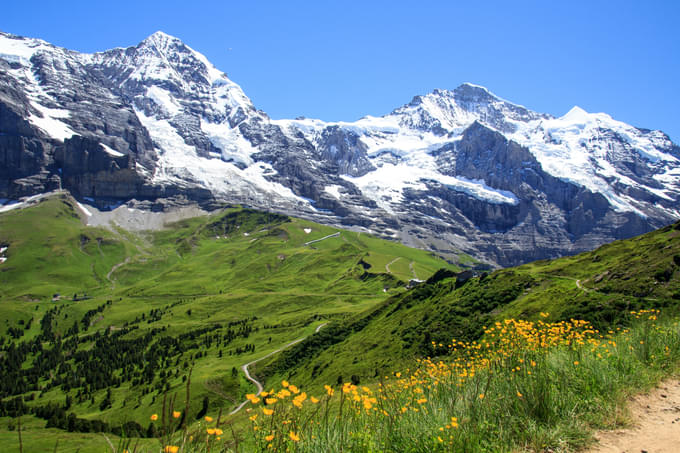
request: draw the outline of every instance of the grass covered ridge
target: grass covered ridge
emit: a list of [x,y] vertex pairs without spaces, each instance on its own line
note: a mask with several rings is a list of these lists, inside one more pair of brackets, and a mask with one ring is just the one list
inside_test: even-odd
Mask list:
[[[218,214],[181,221],[162,231],[140,233],[85,227],[73,199],[59,195],[32,207],[0,214],[0,244],[7,249],[7,260],[0,267],[0,439],[12,439],[10,451],[15,451],[16,426],[11,415],[25,411],[24,442],[33,451],[53,450],[55,439],[60,438],[60,452],[103,448],[101,431],[112,438],[118,433],[150,436],[148,417],[158,411],[164,394],[183,392],[192,369],[190,423],[194,423],[206,403],[209,410],[230,410],[255,388],[244,376],[239,367],[294,340],[312,334],[320,324],[358,313],[382,301],[388,295],[403,292],[410,276],[384,270],[377,261],[398,259],[411,263],[422,279],[443,267],[459,269],[425,251],[412,249],[364,234],[349,232],[294,218],[234,207]],[[305,244],[327,236],[333,237],[309,245]]]
[[451,338],[470,341],[479,339],[487,326],[499,320],[512,318],[534,320],[540,319],[540,313],[550,313],[550,321],[577,319],[586,320],[599,329],[625,325],[630,311],[651,308],[677,307],[680,302],[680,222],[638,237],[608,244],[590,252],[549,261],[541,261],[462,280],[446,272],[435,273],[430,280],[403,294],[396,294],[350,319],[328,326],[326,330],[278,356],[263,367],[262,372],[276,380],[284,379],[318,387],[318,382],[345,382],[353,375],[362,382],[374,380],[379,376],[419,357],[434,356],[447,352],[439,344],[448,344]]

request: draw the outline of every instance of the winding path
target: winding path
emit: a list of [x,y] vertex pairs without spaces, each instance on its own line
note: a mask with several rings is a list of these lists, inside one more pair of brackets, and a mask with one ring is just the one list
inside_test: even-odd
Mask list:
[[585,292],[591,292],[591,289],[583,287],[581,283],[580,279],[574,280],[577,287]]
[[314,240],[304,243],[304,246],[307,246],[311,244],[325,240],[331,238],[340,236],[340,232],[336,232],[336,233],[329,235],[326,236],[319,239]]
[[[250,375],[248,368],[250,366],[284,350],[306,339],[307,336],[297,339],[274,351],[273,351],[262,357],[245,364],[241,366],[241,369],[244,373],[245,377],[255,385],[257,389],[256,396],[260,395],[264,388],[262,384]],[[229,415],[233,415],[240,411],[250,400],[245,400],[236,407]],[[318,333],[328,322],[320,324],[316,329],[314,333]]]
[[111,279],[111,275],[119,268],[129,263],[132,257],[128,256],[125,260],[112,266],[111,270],[107,273],[106,278],[111,284],[113,290],[115,287],[115,281]]
[[386,272],[392,274],[392,272],[389,267],[391,265],[400,259],[402,258],[400,257],[398,257],[393,260],[385,265]]

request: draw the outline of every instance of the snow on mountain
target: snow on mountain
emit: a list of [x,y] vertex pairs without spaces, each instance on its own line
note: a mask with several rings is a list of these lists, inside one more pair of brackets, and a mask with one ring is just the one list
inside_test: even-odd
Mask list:
[[207,206],[236,202],[397,237],[406,243],[446,254],[462,250],[495,264],[505,265],[590,249],[609,240],[632,236],[680,218],[680,150],[663,132],[643,130],[615,120],[603,113],[588,113],[577,107],[558,119],[503,99],[470,82],[451,90],[433,90],[381,117],[368,116],[354,122],[326,122],[314,119],[272,120],[254,106],[242,89],[202,55],[174,37],[158,31],[135,46],[84,55],[42,41],[0,33],[0,160],[7,163],[0,171],[0,197],[11,199],[64,187],[78,197],[92,199],[103,207],[136,198],[142,206],[170,206],[192,200]]
[[[680,184],[676,176],[680,160],[668,151],[675,147],[668,137],[658,131],[644,131],[613,119],[605,113],[590,114],[576,106],[561,118],[535,112],[496,97],[485,88],[471,84],[465,84],[453,91],[439,90],[424,96],[416,96],[412,102],[381,118],[365,117],[353,123],[340,122],[327,123],[317,120],[281,120],[275,123],[288,128],[297,128],[314,142],[324,128],[335,126],[360,135],[370,161],[376,170],[357,178],[347,178],[390,213],[391,200],[400,203],[402,189],[423,179],[431,179],[466,191],[475,197],[497,203],[516,203],[515,195],[502,193],[486,186],[483,180],[460,183],[439,172],[432,152],[448,143],[454,143],[472,123],[479,122],[529,149],[547,173],[605,196],[615,209],[645,215],[628,196],[617,191],[612,182],[642,190],[667,200],[674,200],[680,190]],[[662,172],[653,178],[668,185],[664,188],[651,181],[641,181],[627,175],[626,169],[617,168],[616,161],[630,158],[634,153]],[[674,216],[680,217],[680,210],[670,210]]]
[[73,57],[64,49],[58,49],[42,40],[14,37],[10,35],[0,34],[0,58],[9,63],[8,74],[15,79],[17,84],[23,84],[25,88],[25,93],[30,101],[31,110],[28,117],[29,121],[48,135],[62,141],[75,133],[61,119],[68,118],[69,114],[68,110],[56,108],[41,84],[38,75],[32,71],[31,60],[34,55],[43,52],[59,52],[61,60],[67,60]]
[[[667,137],[657,131],[643,131],[613,119],[608,115],[603,113],[591,114],[578,107],[574,107],[566,114],[559,118],[550,118],[518,125],[518,130],[509,137],[530,149],[547,172],[559,178],[576,183],[594,192],[603,194],[617,210],[634,212],[644,215],[627,196],[617,192],[611,183],[615,181],[626,186],[640,189],[667,200],[674,200],[666,191],[676,192],[679,187],[676,180],[676,189],[669,188],[665,189],[633,179],[615,165],[617,161],[623,161],[632,157],[631,153],[636,153],[652,167],[667,164],[676,168],[680,162],[679,158],[664,150],[671,150],[673,145]],[[614,137],[619,139],[615,144],[607,140]]]
[[159,184],[183,184],[190,180],[221,196],[238,198],[247,194],[248,198],[265,200],[269,203],[286,201],[295,204],[309,204],[306,200],[296,195],[288,188],[264,177],[277,173],[265,164],[256,162],[251,156],[258,151],[238,130],[241,123],[249,121],[265,121],[267,116],[257,111],[239,86],[211,64],[205,56],[187,46],[179,39],[158,31],[133,48],[113,50],[92,55],[90,62],[101,67],[126,95],[133,96],[136,115],[149,132],[158,152],[157,167],[151,182]]

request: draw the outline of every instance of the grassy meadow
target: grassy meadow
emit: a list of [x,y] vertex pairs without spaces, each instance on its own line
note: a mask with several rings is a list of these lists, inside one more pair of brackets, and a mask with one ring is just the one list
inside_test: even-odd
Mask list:
[[[25,401],[25,445],[44,445],[59,439],[59,452],[102,447],[103,434],[45,428],[47,420],[30,415],[38,407],[69,407],[62,415],[85,420],[101,420],[110,425],[104,433],[115,438],[115,427],[142,420],[136,431],[147,431],[149,415],[158,411],[163,395],[183,392],[191,370],[192,411],[197,415],[206,403],[209,409],[229,411],[255,389],[239,367],[312,333],[322,324],[356,314],[382,301],[387,295],[402,293],[411,276],[397,271],[388,274],[381,261],[397,259],[411,264],[424,279],[442,267],[459,269],[428,252],[412,249],[362,233],[344,231],[298,219],[239,208],[228,209],[220,214],[178,222],[161,231],[140,233],[85,227],[74,201],[65,195],[49,199],[36,206],[0,214],[0,243],[7,247],[7,261],[0,265],[0,358],[16,360],[4,368],[2,400],[11,406],[18,397]],[[17,431],[10,431],[13,417],[5,417],[0,424],[0,438],[14,439]],[[305,243],[337,233],[335,237],[309,245]],[[26,385],[9,385],[18,380]]]
[[[621,425],[624,397],[679,371],[680,223],[628,240],[615,242],[584,254],[464,277],[456,273],[463,269],[430,253],[370,236],[275,214],[236,207],[208,216],[179,221],[160,231],[134,232],[86,227],[74,200],[62,194],[28,208],[0,214],[0,246],[7,248],[0,272],[0,438],[7,451],[208,452],[293,451],[419,452],[440,451],[574,451],[589,443],[591,429]],[[240,367],[255,361],[248,369],[265,387],[260,395]],[[246,398],[250,402],[236,414],[229,414]],[[475,263],[462,254],[459,263]]]

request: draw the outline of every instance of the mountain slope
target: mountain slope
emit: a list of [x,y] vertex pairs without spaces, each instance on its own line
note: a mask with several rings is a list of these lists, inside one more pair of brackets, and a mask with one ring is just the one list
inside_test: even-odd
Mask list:
[[[312,332],[322,324],[367,309],[392,294],[404,292],[407,282],[415,277],[426,279],[441,267],[459,269],[427,251],[412,249],[362,233],[342,230],[278,214],[236,207],[170,224],[160,231],[133,232],[118,228],[109,229],[86,227],[87,209],[65,193],[46,198],[37,204],[0,213],[0,311],[3,321],[0,325],[0,418],[23,406],[30,413],[29,424],[37,433],[32,440],[45,449],[54,450],[55,426],[67,430],[67,415],[73,414],[70,431],[118,433],[125,423],[128,435],[148,436],[148,416],[159,411],[164,392],[183,392],[190,374],[192,423],[206,403],[213,412],[231,410],[254,388],[238,368]],[[8,435],[3,417],[0,436]]]
[[675,312],[680,306],[680,221],[671,226],[637,237],[605,245],[593,251],[552,261],[540,261],[471,278],[446,271],[438,272],[429,280],[406,293],[394,296],[350,320],[333,324],[272,360],[259,372],[273,379],[285,378],[301,384],[336,382],[338,375],[344,383],[352,374],[364,381],[369,381],[420,357],[446,355],[452,340],[470,341],[478,339],[486,327],[501,319],[546,319],[540,314],[549,313],[549,321],[576,319],[587,320],[602,330],[622,325],[631,310],[666,307],[665,311]]
[[61,188],[104,209],[130,202],[145,209],[164,209],[195,202],[211,210],[223,203],[242,203],[329,224],[353,227],[454,257],[460,249],[492,264],[502,266],[585,251],[612,240],[630,237],[665,225],[680,217],[680,150],[663,132],[638,129],[615,120],[603,113],[589,114],[576,107],[559,119],[498,98],[483,87],[469,84],[416,97],[409,103],[380,118],[366,117],[354,122],[328,123],[312,119],[273,120],[257,109],[238,86],[200,54],[177,39],[158,31],[137,45],[87,55],[59,48],[40,40],[0,34],[0,161],[0,197],[10,199]]

